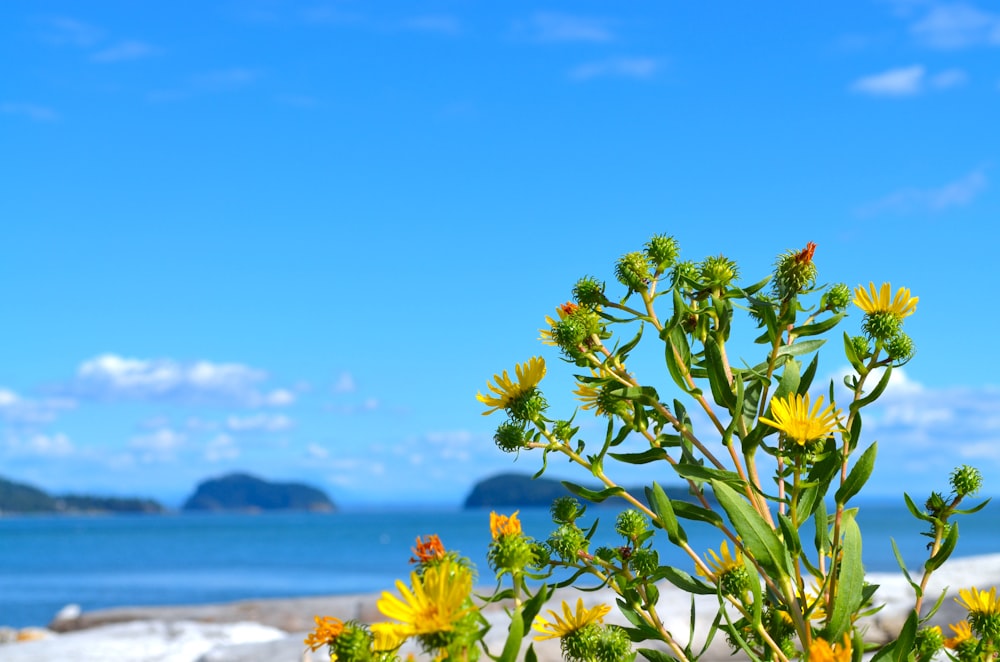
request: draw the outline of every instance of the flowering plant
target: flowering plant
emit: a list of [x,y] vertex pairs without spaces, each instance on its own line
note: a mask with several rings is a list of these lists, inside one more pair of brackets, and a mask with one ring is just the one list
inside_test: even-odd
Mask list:
[[[436,537],[416,545],[411,587],[397,583],[402,599],[384,593],[378,607],[392,622],[372,625],[318,622],[308,646],[328,645],[334,660],[393,660],[402,641],[412,639],[438,658],[477,659],[481,650],[496,660],[535,659],[534,646],[521,644],[533,628],[536,640],[558,638],[566,660],[695,660],[703,653],[656,609],[664,581],[692,595],[715,595],[718,603],[708,639],[721,630],[731,648],[752,660],[859,660],[864,652],[879,660],[928,660],[942,651],[959,662],[993,659],[1000,636],[1000,602],[994,590],[962,589],[960,603],[969,613],[949,640],[929,621],[945,597],[924,605],[929,578],[951,555],[959,538],[954,516],[979,511],[987,502],[963,510],[958,507],[981,488],[980,472],[966,465],[951,472],[951,494],[932,493],[922,508],[904,494],[910,512],[929,527],[928,556],[918,580],[910,575],[894,545],[897,560],[914,593],[914,606],[895,640],[881,645],[865,641],[861,617],[878,611],[877,586],[866,583],[855,499],[872,474],[878,443],[862,444],[862,412],[885,392],[893,370],[913,358],[915,344],[902,328],[919,301],[905,288],[816,284],[815,243],[779,255],[772,274],[751,284],[738,284],[739,265],[720,254],[697,262],[681,261],[675,239],[659,235],[617,261],[614,272],[625,293],[610,298],[605,283],[588,275],[575,283],[572,301],[558,306],[540,336],[578,370],[575,393],[583,408],[605,421],[596,439],[570,418],[552,417],[541,384],[548,371],[544,357],[533,357],[496,376],[476,398],[492,413],[506,414],[493,439],[505,453],[541,452],[542,475],[552,454],[564,456],[600,483],[597,488],[564,481],[573,496],[556,499],[551,510],[555,531],[542,543],[525,535],[516,516],[491,515],[492,540],[487,559],[500,584],[492,595],[473,597],[471,563],[444,548]],[[820,350],[853,303],[863,313],[858,333],[842,335],[843,354],[850,367],[840,401],[832,381],[818,396],[813,390]],[[661,464],[687,488],[688,498],[671,497],[657,481],[635,494],[611,477],[612,464],[648,465]],[[628,626],[602,624],[611,607],[565,604],[541,614],[556,586],[609,587]],[[614,523],[624,545],[589,550],[595,527],[581,526],[586,503],[610,499],[627,504]],[[505,646],[499,653],[486,650],[482,639],[489,626],[480,609],[491,601],[505,604],[511,619]],[[689,545],[686,527],[713,526],[722,539],[718,550],[698,551]],[[662,353],[665,371],[650,375],[647,360],[630,360],[649,336]],[[737,363],[729,358],[738,342],[761,347],[762,361]],[[664,543],[681,550],[693,572],[660,561]],[[740,323],[753,328],[750,339],[733,336]],[[555,581],[555,570],[569,571],[569,578]]]

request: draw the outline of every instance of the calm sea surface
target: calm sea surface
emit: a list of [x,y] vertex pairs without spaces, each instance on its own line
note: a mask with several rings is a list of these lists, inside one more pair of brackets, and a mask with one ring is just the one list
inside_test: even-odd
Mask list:
[[[0,626],[44,625],[66,604],[75,603],[87,610],[117,606],[192,604],[255,598],[374,592],[392,589],[395,579],[408,576],[410,551],[416,536],[438,533],[447,548],[459,550],[477,564],[482,582],[488,583],[492,575],[485,558],[489,536],[489,511],[385,511],[324,514],[289,513],[248,515],[181,514],[161,516],[118,516],[0,517]],[[859,519],[864,535],[864,558],[868,571],[896,571],[889,540],[894,537],[910,567],[919,566],[927,539],[919,535],[923,528],[901,506],[873,503],[862,506]],[[961,535],[956,556],[1000,553],[1000,510],[991,503],[982,513],[959,519]],[[622,544],[613,531],[616,508],[590,508],[584,522],[600,517],[601,524],[593,546]],[[524,531],[537,539],[545,539],[553,528],[546,508],[521,512]],[[722,538],[711,529],[687,525],[690,544],[697,550],[717,549]],[[661,558],[690,571],[692,565],[662,537]]]

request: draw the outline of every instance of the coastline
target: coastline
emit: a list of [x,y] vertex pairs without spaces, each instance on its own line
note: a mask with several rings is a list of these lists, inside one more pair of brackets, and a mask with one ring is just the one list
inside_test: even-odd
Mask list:
[[[330,659],[324,650],[309,652],[302,642],[307,632],[313,628],[315,615],[328,615],[367,622],[383,620],[375,606],[380,593],[312,597],[256,599],[217,604],[153,607],[125,607],[81,612],[68,609],[33,641],[0,644],[6,662],[40,662],[65,658],[83,662],[113,660],[124,662],[313,662]],[[947,631],[947,625],[964,619],[964,611],[949,597],[970,586],[982,588],[1000,584],[1000,554],[952,559],[933,575],[927,587],[925,603],[931,606],[945,589],[949,595],[932,621]],[[865,618],[866,639],[882,643],[897,633],[913,603],[913,591],[901,573],[869,573],[868,582],[880,585],[876,598],[886,606],[876,614]],[[670,585],[662,585],[659,610],[666,623],[676,623],[675,631],[686,634],[691,606],[690,597]],[[614,594],[607,589],[583,593],[569,587],[559,591],[546,608],[556,609],[562,599],[573,603],[580,595],[588,606],[602,602],[614,605]],[[493,625],[486,639],[490,650],[500,650],[505,636],[507,618],[499,606],[492,606],[483,613]],[[696,596],[695,605],[699,623],[693,639],[702,641],[718,603],[715,596]],[[541,662],[561,660],[557,641],[534,642]],[[716,637],[703,660],[708,661],[732,659],[722,637]],[[624,618],[613,609],[606,622],[625,624]],[[405,652],[421,653],[415,646],[404,647]],[[911,571],[914,581],[920,582],[919,572]]]

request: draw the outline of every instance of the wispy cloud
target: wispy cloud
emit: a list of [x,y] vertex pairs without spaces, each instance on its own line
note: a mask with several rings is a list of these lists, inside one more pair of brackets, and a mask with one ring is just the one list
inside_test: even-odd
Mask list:
[[237,404],[252,407],[289,404],[294,401],[294,394],[284,389],[260,390],[267,377],[266,372],[241,364],[204,361],[185,363],[166,358],[154,359],[128,358],[113,354],[105,354],[86,361],[78,369],[76,379],[69,388],[70,392],[80,398],[115,400],[173,401],[191,403],[203,402]]
[[942,90],[956,87],[965,83],[968,77],[964,70],[954,68],[930,75],[922,64],[892,69],[859,79],[850,86],[852,91],[866,95],[884,97],[908,97],[915,96],[929,89]]
[[275,432],[290,429],[294,424],[291,418],[280,414],[261,414],[243,417],[237,416],[229,416],[226,421],[226,426],[230,431],[237,432]]
[[571,70],[570,77],[575,80],[584,81],[598,78],[607,77],[641,79],[648,79],[654,76],[659,70],[661,66],[660,61],[654,58],[644,57],[617,57],[583,64]]
[[934,3],[923,16],[910,25],[910,31],[918,41],[932,48],[943,49],[957,49],[983,45],[990,46],[1000,46],[1000,14],[985,11],[965,2]]
[[400,24],[401,28],[408,31],[421,32],[450,36],[460,35],[462,31],[462,26],[461,22],[457,17],[449,15],[424,15],[410,18],[403,20]]
[[561,13],[543,12],[538,12],[525,21],[519,22],[514,26],[517,33],[525,35],[529,39],[541,42],[584,42],[601,43],[614,41],[616,37],[608,20]]
[[104,30],[91,24],[66,16],[58,16],[43,20],[42,39],[48,43],[61,46],[65,45],[86,48],[94,46],[104,37]]
[[159,52],[157,48],[145,42],[133,40],[130,40],[117,43],[95,53],[91,57],[92,61],[100,63],[114,63],[145,58],[156,54]]
[[39,424],[51,422],[63,411],[74,409],[76,405],[76,401],[66,398],[54,398],[34,399],[24,397],[9,389],[0,388],[0,420],[15,424]]
[[0,113],[24,117],[31,120],[39,122],[51,122],[59,119],[59,114],[54,110],[46,106],[28,103],[10,102],[0,103]]
[[24,436],[8,435],[3,445],[7,454],[17,456],[31,456],[45,458],[64,458],[74,454],[77,450],[68,436],[62,433],[53,434],[32,434]]
[[907,188],[892,193],[880,199],[862,206],[858,211],[859,216],[868,217],[889,213],[896,214],[939,212],[952,208],[968,205],[988,187],[988,180],[984,169],[980,168],[960,178],[937,187],[925,188]]

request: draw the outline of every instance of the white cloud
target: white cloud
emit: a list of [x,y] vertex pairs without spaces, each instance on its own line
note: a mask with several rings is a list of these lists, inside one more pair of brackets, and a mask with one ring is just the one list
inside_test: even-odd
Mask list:
[[12,423],[35,424],[50,422],[56,418],[60,412],[76,408],[76,402],[70,399],[60,398],[33,399],[24,397],[11,390],[0,387],[0,420]]
[[939,212],[952,208],[968,205],[987,188],[988,180],[983,169],[977,169],[958,179],[938,187],[926,188],[908,188],[894,192],[880,199],[862,206],[858,211],[859,216],[872,216],[888,213],[897,214]]
[[204,458],[210,462],[218,462],[237,458],[240,454],[240,450],[235,441],[231,436],[224,434],[219,434],[207,443],[204,450]]
[[605,20],[560,13],[544,12],[537,12],[526,23],[517,25],[519,31],[527,34],[530,39],[542,42],[593,42],[600,43],[613,41],[616,37]]
[[922,43],[932,48],[945,49],[956,49],[982,45],[996,46],[1000,44],[1000,15],[981,10],[969,4],[961,2],[933,4],[927,14],[910,26],[911,33]]
[[261,431],[272,432],[286,430],[293,426],[293,422],[289,417],[282,415],[260,414],[244,417],[230,416],[226,422],[226,426],[230,431],[237,432],[248,432]]
[[336,382],[333,387],[333,391],[336,393],[350,393],[356,391],[356,384],[352,374],[343,371],[338,377]]
[[162,428],[148,434],[133,437],[130,442],[130,447],[136,450],[145,451],[161,455],[173,455],[174,452],[182,448],[186,442],[186,436],[169,428]]
[[922,91],[926,72],[924,67],[919,65],[899,68],[862,78],[854,82],[851,87],[855,92],[877,96],[892,96],[897,97],[914,95]]
[[315,443],[310,443],[306,449],[306,453],[310,458],[318,460],[325,460],[331,455],[328,449]]
[[63,458],[74,454],[75,448],[68,436],[62,433],[53,434],[35,434],[24,437],[9,436],[6,441],[7,448],[12,454],[34,456],[48,458]]
[[105,32],[96,26],[68,17],[55,17],[47,20],[42,37],[48,43],[58,45],[69,45],[83,48],[93,46],[103,38]]
[[576,80],[588,80],[601,77],[609,77],[643,79],[648,79],[655,75],[660,68],[660,63],[656,58],[642,57],[617,57],[583,64],[573,69],[570,73],[570,77]]
[[929,84],[933,87],[939,89],[947,89],[965,84],[968,80],[968,76],[964,70],[958,69],[951,69],[940,72],[929,79]]
[[242,364],[203,361],[183,363],[170,359],[146,359],[128,358],[113,354],[105,354],[86,361],[78,368],[76,380],[72,388],[73,392],[81,397],[108,399],[165,400],[191,402],[214,402],[240,404],[249,406],[280,405],[289,404],[294,401],[294,395],[283,389],[262,394],[257,388],[266,378],[266,373]]
[[159,50],[145,42],[133,40],[119,42],[92,55],[91,60],[101,63],[112,63],[139,59],[155,55]]
[[0,113],[24,117],[37,122],[51,122],[59,119],[59,114],[54,110],[48,107],[36,104],[15,102],[5,102],[0,104]]

